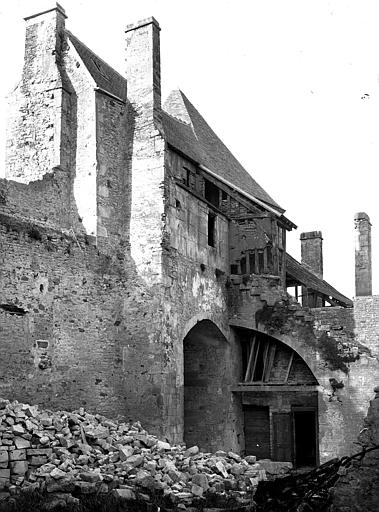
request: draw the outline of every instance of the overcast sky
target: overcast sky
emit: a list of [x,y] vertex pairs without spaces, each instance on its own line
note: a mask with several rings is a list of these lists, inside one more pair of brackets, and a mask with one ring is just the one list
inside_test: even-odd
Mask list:
[[[378,0],[193,0],[184,2],[179,0],[61,0],[67,14],[67,28],[122,74],[124,70],[124,29],[127,24],[152,15],[161,25],[162,92],[165,98],[171,89],[180,87],[224,142],[252,175],[286,211],[286,215],[299,227],[288,235],[288,252],[300,259],[300,232],[322,230],[324,239],[324,278],[348,297],[354,296],[354,214],[359,211],[368,212],[373,226],[373,292],[379,294],[376,282],[379,248],[378,174],[379,164],[379,6]],[[0,157],[3,162],[5,97],[20,77],[23,56],[24,34],[23,17],[51,7],[55,3],[44,0],[0,0],[0,39],[2,63],[2,79],[0,83]]]

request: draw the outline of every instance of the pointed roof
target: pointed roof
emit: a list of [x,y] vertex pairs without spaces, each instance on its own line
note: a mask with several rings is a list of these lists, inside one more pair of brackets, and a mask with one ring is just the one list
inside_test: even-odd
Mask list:
[[162,113],[162,121],[165,135],[169,144],[198,163],[206,167],[220,178],[232,183],[247,193],[269,205],[276,207],[281,212],[285,212],[271,197],[252,177],[244,168],[210,127],[201,115],[184,94],[181,90],[173,90],[166,101]]
[[127,94],[127,83],[126,79],[116,71],[78,39],[70,31],[66,30],[67,35],[84,64],[94,80],[97,86],[103,90],[123,100],[126,100]]

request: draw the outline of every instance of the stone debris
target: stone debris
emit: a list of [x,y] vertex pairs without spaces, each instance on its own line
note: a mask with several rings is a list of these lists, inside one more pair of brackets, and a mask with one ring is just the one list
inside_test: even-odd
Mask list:
[[[241,504],[251,501],[259,481],[266,479],[265,467],[271,472],[277,463],[266,461],[258,462],[254,456],[243,458],[232,452],[202,453],[197,446],[172,445],[155,437],[144,430],[139,422],[127,423],[112,421],[99,414],[90,414],[82,408],[74,412],[40,410],[36,406],[0,399],[0,497],[5,498],[15,495],[25,489],[36,488],[52,493],[70,493],[74,491],[84,494],[110,492],[124,498],[133,499],[137,492],[149,494],[159,490],[174,503],[190,506],[194,499],[201,499],[207,494],[232,496]],[[290,463],[280,467],[280,473],[290,470]]]

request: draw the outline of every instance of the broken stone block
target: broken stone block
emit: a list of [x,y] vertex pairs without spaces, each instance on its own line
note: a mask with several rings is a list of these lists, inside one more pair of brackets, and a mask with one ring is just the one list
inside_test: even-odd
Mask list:
[[25,430],[23,426],[20,424],[14,424],[12,427],[12,433],[15,435],[21,435],[25,434]]
[[8,452],[7,450],[0,450],[0,463],[7,463],[9,459]]
[[81,480],[88,482],[97,482],[102,480],[100,473],[91,471],[87,472],[78,473]]
[[20,460],[16,460],[18,461],[10,462],[10,467],[12,474],[19,475],[23,475],[27,472],[28,468],[28,464],[26,461]]
[[193,475],[192,480],[192,484],[198,485],[198,486],[202,487],[205,492],[209,487],[209,483],[206,474],[202,473],[198,473],[198,474]]
[[184,457],[188,457],[193,456],[199,453],[199,447],[195,445],[187,449],[184,453]]
[[14,443],[17,449],[23,449],[30,448],[31,444],[30,441],[22,437],[17,436],[14,440]]
[[52,449],[50,448],[30,448],[26,450],[27,456],[40,455],[44,455],[48,457],[52,455]]
[[161,441],[158,441],[155,445],[158,451],[170,450],[171,449],[171,445],[169,443]]
[[202,487],[198,485],[194,484],[191,488],[191,492],[193,495],[201,497],[202,496],[204,491]]
[[237,454],[236,454],[233,452],[229,451],[228,453],[228,457],[231,458],[237,462],[240,462],[241,461],[241,457]]
[[50,476],[56,480],[66,477],[66,472],[63,471],[58,468],[55,468],[51,471]]
[[125,445],[127,446],[120,446],[118,451],[119,455],[119,459],[122,461],[126,460],[133,455],[134,451],[133,447],[129,445]]
[[126,461],[128,465],[129,464],[133,467],[137,467],[143,464],[144,460],[144,456],[142,455],[133,455],[129,457],[128,457]]
[[18,449],[11,451],[9,451],[9,460],[12,461],[19,461],[26,460],[26,450],[24,449],[16,450]]
[[120,498],[128,500],[134,500],[136,496],[135,497],[135,493],[132,490],[132,489],[127,488],[129,489],[115,489],[112,491],[112,495],[118,498]]

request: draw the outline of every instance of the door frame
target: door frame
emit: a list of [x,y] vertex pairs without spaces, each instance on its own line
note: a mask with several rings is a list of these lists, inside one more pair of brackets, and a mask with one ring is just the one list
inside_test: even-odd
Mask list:
[[295,420],[295,412],[314,412],[315,420],[315,457],[316,467],[320,465],[319,442],[319,425],[318,408],[316,407],[291,406],[292,433],[293,458],[293,464],[295,469],[297,467],[296,462],[296,443]]

